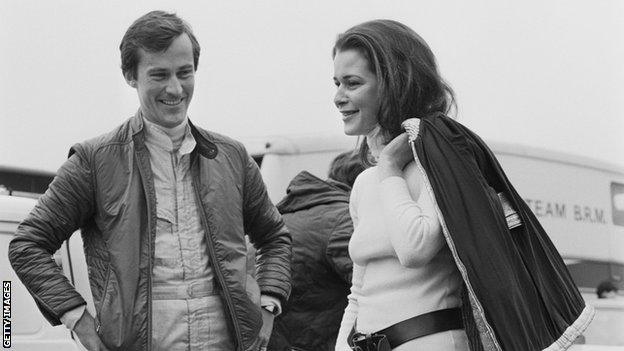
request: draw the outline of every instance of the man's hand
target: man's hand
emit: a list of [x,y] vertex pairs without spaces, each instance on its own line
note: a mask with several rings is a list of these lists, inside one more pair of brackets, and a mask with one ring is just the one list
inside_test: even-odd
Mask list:
[[414,159],[410,146],[408,142],[408,137],[407,133],[402,133],[391,141],[391,142],[384,147],[379,156],[377,164],[378,164],[380,181],[391,176],[402,176],[402,170],[408,163]]
[[73,330],[82,344],[87,350],[92,351],[106,351],[108,350],[104,344],[101,341],[96,331],[96,327],[94,318],[85,310],[82,316],[78,321],[75,326]]
[[272,332],[274,319],[274,315],[268,311],[263,308],[261,309],[263,324],[259,333],[258,337],[255,342],[254,345],[250,350],[266,351],[269,340]]

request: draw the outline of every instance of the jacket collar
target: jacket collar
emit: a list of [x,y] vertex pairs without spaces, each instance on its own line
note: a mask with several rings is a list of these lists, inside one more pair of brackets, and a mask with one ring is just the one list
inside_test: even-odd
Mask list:
[[[193,136],[195,138],[196,144],[194,151],[198,152],[202,156],[209,159],[214,159],[218,153],[218,149],[216,144],[210,140],[210,136],[206,133],[196,127],[189,118],[188,122]],[[144,139],[144,130],[145,126],[142,117],[142,113],[140,107],[135,114],[130,120],[130,126],[133,137],[139,136]]]
[[292,179],[287,189],[287,194],[276,206],[281,214],[290,213],[317,206],[340,202],[349,203],[349,196],[351,188],[346,184],[337,181],[332,179],[323,180],[306,171],[302,171]]

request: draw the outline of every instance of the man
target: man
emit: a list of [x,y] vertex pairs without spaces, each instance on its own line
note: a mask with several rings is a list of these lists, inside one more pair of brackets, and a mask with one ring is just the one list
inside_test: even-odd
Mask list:
[[322,180],[305,171],[298,174],[289,184],[286,196],[277,206],[292,235],[293,258],[292,263],[292,293],[280,316],[276,318],[269,346],[271,351],[302,350],[328,351],[335,349],[336,339],[351,286],[352,264],[348,251],[348,244],[353,231],[353,226],[349,210],[349,195],[355,179],[365,169],[358,154],[352,151],[339,154],[332,162],[327,180]]
[[[192,97],[200,47],[189,26],[175,14],[153,11],[137,19],[128,29],[120,46],[123,74],[128,84],[137,90],[141,107],[136,115],[111,132],[73,146],[69,158],[29,216],[19,227],[9,250],[12,266],[31,293],[45,317],[54,325],[65,323],[89,350],[266,350],[274,315],[279,313],[290,292],[290,237],[277,211],[270,201],[256,165],[241,144],[226,137],[196,127],[188,120],[187,111]],[[96,313],[93,317],[85,309],[85,302],[49,257],[77,228],[81,228]],[[245,233],[257,249],[257,281],[247,278]]]

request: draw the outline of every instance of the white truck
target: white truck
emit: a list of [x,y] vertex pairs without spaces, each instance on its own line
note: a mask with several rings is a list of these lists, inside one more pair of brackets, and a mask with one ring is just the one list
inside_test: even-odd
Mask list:
[[[593,160],[525,146],[489,142],[509,178],[537,216],[564,258],[586,301],[596,307],[597,313],[594,321],[585,333],[585,344],[574,345],[572,349],[578,351],[609,350],[624,350],[624,299],[622,295],[610,300],[595,298],[595,287],[601,280],[612,279],[621,285],[624,277],[624,169]],[[0,259],[0,271],[3,281],[11,281],[11,341],[13,350],[78,350],[83,348],[63,326],[51,327],[38,311],[33,300],[10,267],[6,255],[8,244],[18,224],[34,206],[35,200],[14,196],[0,195],[0,248],[3,252]],[[357,139],[340,135],[304,135],[300,136],[279,136],[246,140],[245,144],[259,165],[271,199],[276,202],[281,199],[290,180],[300,171],[306,170],[322,178],[326,177],[329,163],[338,153],[356,148]],[[94,313],[80,234],[76,233],[53,257],[61,265],[66,275],[88,302],[88,309]]]

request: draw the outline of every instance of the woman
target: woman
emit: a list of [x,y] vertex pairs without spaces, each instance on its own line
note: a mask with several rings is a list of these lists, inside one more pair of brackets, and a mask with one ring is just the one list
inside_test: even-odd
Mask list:
[[[334,80],[337,87],[335,103],[342,115],[346,134],[366,136],[359,152],[364,160],[376,165],[361,173],[353,186],[350,207],[355,229],[348,248],[354,264],[352,289],[339,332],[336,350],[348,350],[347,340],[352,337],[361,345],[386,339],[393,350],[562,350],[567,348],[591,321],[593,310],[585,305],[559,255],[534,216],[508,181],[492,153],[476,135],[446,115],[454,104],[453,92],[440,77],[433,54],[423,39],[405,25],[391,20],[376,20],[357,25],[339,36],[334,47]],[[505,193],[523,225],[509,230],[498,195]],[[417,122],[414,128],[413,155],[401,126],[404,121],[415,117]]]

